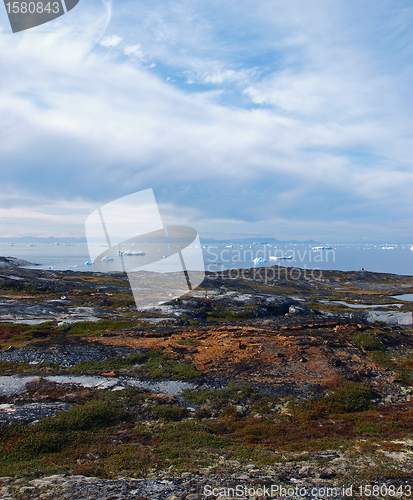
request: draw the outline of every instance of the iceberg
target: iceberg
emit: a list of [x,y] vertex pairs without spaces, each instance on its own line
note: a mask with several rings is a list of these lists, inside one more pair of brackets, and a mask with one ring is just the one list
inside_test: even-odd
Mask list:
[[114,258],[112,257],[110,257],[107,255],[100,260],[103,262],[115,261],[114,260]]
[[259,258],[255,258],[253,262],[255,263],[253,264],[261,264],[267,262],[266,260],[261,257],[257,257]]
[[85,264],[85,265],[90,266],[94,264],[90,261],[86,261]]

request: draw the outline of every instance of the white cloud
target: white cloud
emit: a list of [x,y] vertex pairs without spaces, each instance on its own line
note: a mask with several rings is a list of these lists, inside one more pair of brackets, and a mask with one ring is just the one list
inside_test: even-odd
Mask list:
[[103,38],[100,42],[100,46],[101,45],[105,47],[117,47],[122,41],[124,39],[116,35],[111,35],[113,36],[108,36]]
[[183,71],[186,76],[188,84],[196,83],[218,85],[232,83],[241,84],[250,83],[256,72],[254,68],[248,69],[230,69],[226,64],[221,61],[191,59],[186,62],[191,69]]
[[127,56],[132,56],[136,58],[137,59],[144,60],[145,56],[142,50],[142,47],[138,44],[134,45],[126,45],[124,49],[124,54]]

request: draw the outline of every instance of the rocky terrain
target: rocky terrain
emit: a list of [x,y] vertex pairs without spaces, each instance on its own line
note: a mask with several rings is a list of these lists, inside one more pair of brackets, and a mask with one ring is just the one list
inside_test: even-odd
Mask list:
[[[334,488],[334,498],[351,498],[342,488],[354,487],[353,497],[362,498],[361,484],[384,484],[376,498],[386,498],[395,486],[407,499],[413,473],[413,411],[411,401],[413,378],[413,334],[411,302],[393,297],[413,292],[413,277],[377,273],[325,271],[321,276],[294,278],[293,269],[273,267],[271,273],[249,270],[236,279],[228,273],[208,274],[200,288],[159,307],[137,311],[126,277],[121,274],[63,272],[28,269],[9,261],[0,271],[0,443],[0,498],[186,499],[211,498],[260,498],[252,489],[272,485],[291,489],[277,491],[280,498],[326,498],[322,488]],[[244,486],[242,496],[222,489]]]

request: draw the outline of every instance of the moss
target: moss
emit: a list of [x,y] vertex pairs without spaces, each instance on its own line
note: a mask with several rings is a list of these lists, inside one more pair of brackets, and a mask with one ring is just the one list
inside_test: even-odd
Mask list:
[[250,319],[254,317],[253,310],[257,307],[253,306],[245,306],[236,310],[230,310],[226,308],[221,304],[214,304],[214,306],[208,305],[206,312],[206,320],[210,322],[242,321],[243,320]]
[[120,406],[111,404],[110,402],[89,400],[83,404],[70,407],[68,411],[59,412],[55,417],[48,417],[33,426],[34,431],[38,429],[50,432],[57,432],[64,434],[70,431],[74,431],[95,429],[101,427],[108,427],[119,421],[129,420],[131,417],[130,413],[124,408]]
[[68,333],[69,335],[82,336],[98,336],[102,333],[106,331],[116,331],[124,329],[130,329],[134,326],[130,321],[118,320],[100,320],[95,322],[91,321],[87,321],[79,322],[72,324]]
[[16,373],[20,374],[27,373],[32,373],[36,374],[45,370],[52,371],[60,371],[61,366],[50,362],[46,362],[35,364],[31,364],[24,362],[16,362],[0,361],[0,374],[12,374]]
[[126,358],[113,358],[115,357],[108,358],[101,362],[95,361],[96,360],[88,361],[84,361],[76,364],[74,367],[70,368],[70,371],[74,373],[83,373],[87,372],[92,373],[98,373],[104,371],[113,370],[117,370],[125,368],[129,368],[133,366],[141,364],[146,356],[138,353],[132,353]]
[[358,347],[363,349],[367,351],[380,351],[384,350],[384,347],[378,338],[371,333],[367,332],[359,332],[352,335],[351,338],[352,342]]
[[237,383],[232,379],[224,389],[216,390],[211,389],[193,390],[184,390],[183,395],[184,399],[188,401],[199,405],[201,404],[217,402],[224,403],[236,403],[245,402],[249,400],[256,401],[263,398],[263,394],[255,388],[244,382],[242,383]]
[[49,375],[52,373],[84,373],[97,374],[106,371],[111,371],[118,370],[124,373],[137,374],[141,376],[156,379],[170,378],[178,380],[187,380],[201,377],[202,373],[190,362],[170,359],[163,355],[160,351],[152,350],[146,354],[134,353],[125,358],[108,358],[101,362],[94,360],[81,362],[70,368],[62,368],[60,365],[46,362],[35,364],[29,364],[25,362],[16,362],[0,361],[0,374],[4,374],[17,373],[21,374],[25,373],[42,374],[46,371]]
[[373,360],[377,365],[390,370],[394,371],[396,378],[409,385],[413,385],[413,364],[412,355],[406,355],[404,356],[393,353],[378,351],[372,351],[368,353],[369,358]]
[[378,436],[380,435],[382,430],[374,423],[366,422],[368,423],[361,423],[355,426],[353,430],[357,434],[361,434],[365,436]]
[[176,341],[178,342],[175,342],[179,345],[190,346],[197,346],[201,345],[201,342],[199,340],[191,338],[187,338],[183,339],[183,338]]
[[324,399],[328,407],[330,404],[333,408],[342,406],[343,410],[346,412],[359,412],[368,409],[371,405],[370,401],[373,396],[371,389],[367,385],[354,382],[343,383],[339,388],[332,390]]
[[197,370],[193,364],[185,361],[179,361],[170,359],[163,355],[161,351],[155,350],[150,350],[146,354],[132,353],[126,358],[109,358],[101,362],[95,361],[85,361],[77,364],[69,370],[75,373],[99,373],[103,371],[116,370],[129,370],[139,369],[142,375],[146,374],[155,379],[160,378],[189,379],[200,377],[203,374]]
[[184,361],[183,362],[169,359],[163,355],[161,351],[156,350],[152,350],[147,353],[148,358],[149,358],[145,366],[149,370],[151,378],[163,378],[186,379],[198,378],[203,374],[198,371],[194,365],[188,362]]
[[181,379],[181,380],[197,378],[203,375],[197,370],[193,364],[185,362],[181,362],[173,360],[167,360],[163,361],[161,365],[151,367],[150,374],[151,378],[168,378]]
[[159,444],[156,448],[156,452],[163,458],[171,461],[177,466],[181,465],[185,466],[191,463],[194,458],[200,458],[205,451],[214,449],[221,450],[229,445],[229,441],[223,437],[217,436],[213,429],[206,424],[196,420],[183,420],[182,422],[170,423],[163,425],[159,431]]
[[332,390],[326,395],[315,401],[305,401],[291,402],[290,409],[294,417],[305,420],[315,420],[344,413],[350,413],[363,411],[373,407],[371,400],[373,396],[371,389],[366,385],[354,382],[347,382],[342,384],[338,387]]
[[156,416],[164,420],[169,421],[179,421],[186,417],[189,413],[187,409],[183,407],[179,407],[171,405],[156,405],[153,410]]

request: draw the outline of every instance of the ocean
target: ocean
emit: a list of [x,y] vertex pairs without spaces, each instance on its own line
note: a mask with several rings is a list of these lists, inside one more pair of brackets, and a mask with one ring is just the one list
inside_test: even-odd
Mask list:
[[[269,267],[275,264],[286,267],[294,267],[305,269],[356,271],[363,269],[367,271],[405,275],[413,275],[413,254],[412,245],[408,244],[291,244],[240,244],[228,242],[212,243],[202,245],[206,271],[213,271],[259,267]],[[0,255],[7,257],[18,257],[40,265],[35,268],[45,269],[87,271],[93,271],[93,267],[85,264],[90,259],[86,243],[54,243],[34,243],[30,244],[17,242],[13,244],[1,242],[0,247]]]

